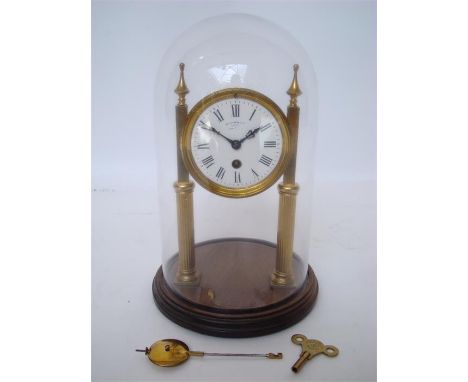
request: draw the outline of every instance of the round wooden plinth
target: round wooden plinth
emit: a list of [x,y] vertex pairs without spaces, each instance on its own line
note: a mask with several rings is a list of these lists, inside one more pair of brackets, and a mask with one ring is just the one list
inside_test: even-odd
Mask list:
[[[273,243],[250,239],[221,239],[197,244],[195,248],[197,268],[201,275],[198,286],[183,286],[174,282],[178,264],[177,255],[173,257],[165,268],[167,275],[164,274],[161,266],[154,277],[152,289],[155,301],[161,312],[172,321],[184,327],[204,334],[222,337],[251,337],[265,335],[282,330],[298,322],[306,316],[313,307],[318,291],[317,280],[310,266],[307,267],[305,280],[301,284],[290,287],[271,287],[270,282],[271,273],[274,268],[276,249]],[[295,255],[293,266],[298,275],[303,266],[299,258]]]

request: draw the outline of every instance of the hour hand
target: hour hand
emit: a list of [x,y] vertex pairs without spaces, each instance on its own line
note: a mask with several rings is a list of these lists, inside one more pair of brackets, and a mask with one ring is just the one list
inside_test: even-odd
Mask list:
[[253,138],[260,129],[260,127],[257,128],[253,130],[249,130],[245,136],[246,137],[242,138],[240,142],[242,143],[243,142],[247,139]]

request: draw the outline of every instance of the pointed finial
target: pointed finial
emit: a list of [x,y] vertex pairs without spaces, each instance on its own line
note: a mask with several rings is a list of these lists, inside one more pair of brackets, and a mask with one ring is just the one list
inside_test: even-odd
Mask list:
[[185,95],[190,92],[186,85],[184,77],[184,70],[185,64],[180,62],[179,66],[180,70],[180,76],[178,84],[175,90],[175,93],[178,94],[178,105],[182,106],[185,105]]
[[294,64],[293,69],[294,70],[294,74],[292,82],[287,92],[287,94],[291,96],[290,102],[290,106],[293,107],[297,107],[297,97],[301,95],[302,91],[300,90],[297,78],[297,73],[299,68],[299,64]]

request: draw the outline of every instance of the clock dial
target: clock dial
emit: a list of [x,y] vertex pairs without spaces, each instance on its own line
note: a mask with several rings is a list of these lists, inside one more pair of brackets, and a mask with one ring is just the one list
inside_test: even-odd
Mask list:
[[239,98],[230,98],[213,104],[202,112],[196,121],[192,131],[191,142],[191,149],[195,164],[202,173],[213,182],[229,188],[244,188],[259,183],[271,174],[281,158],[283,142],[282,133],[278,123],[272,113],[255,101]]
[[196,105],[191,113],[182,145],[183,152],[190,171],[196,180],[211,191],[225,196],[240,197],[253,195],[269,187],[277,180],[285,166],[288,149],[289,137],[284,116],[281,111],[272,101],[258,93],[245,89],[228,89],[219,92]]

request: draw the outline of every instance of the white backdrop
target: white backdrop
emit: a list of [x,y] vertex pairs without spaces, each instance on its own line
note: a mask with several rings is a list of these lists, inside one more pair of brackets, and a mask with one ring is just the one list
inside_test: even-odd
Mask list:
[[308,52],[315,69],[319,86],[319,126],[315,173],[315,180],[374,179],[376,170],[376,36],[375,3],[359,1],[295,2],[178,2],[128,2],[94,1],[92,20],[92,88],[93,124],[92,138],[93,168],[92,180],[94,188],[128,190],[155,189],[154,127],[153,122],[154,82],[161,57],[181,31],[204,18],[227,12],[246,12],[275,22],[295,36]]
[[[293,377],[300,380],[375,380],[376,372],[375,172],[376,168],[376,6],[374,1],[282,2],[199,2],[159,1],[129,2],[94,1],[92,9],[92,184],[93,188],[92,257],[92,371],[94,380],[286,380]],[[159,220],[154,191],[157,187],[154,136],[154,84],[160,58],[180,31],[205,18],[227,12],[243,12],[259,16],[275,22],[295,36],[308,52],[315,69],[319,87],[318,131],[316,148],[312,246],[314,253],[310,261],[319,278],[320,288],[318,301],[312,313],[295,327],[276,334],[256,339],[229,340],[207,337],[182,329],[162,317],[152,301],[151,280],[160,262],[158,250]],[[243,360],[193,360],[177,369],[169,370],[158,369],[132,350],[164,337],[180,338],[197,350],[224,351],[285,352],[284,361]],[[299,349],[290,343],[289,336],[297,331],[340,347],[341,353],[336,359],[316,359],[295,376],[289,369],[299,354]]]

